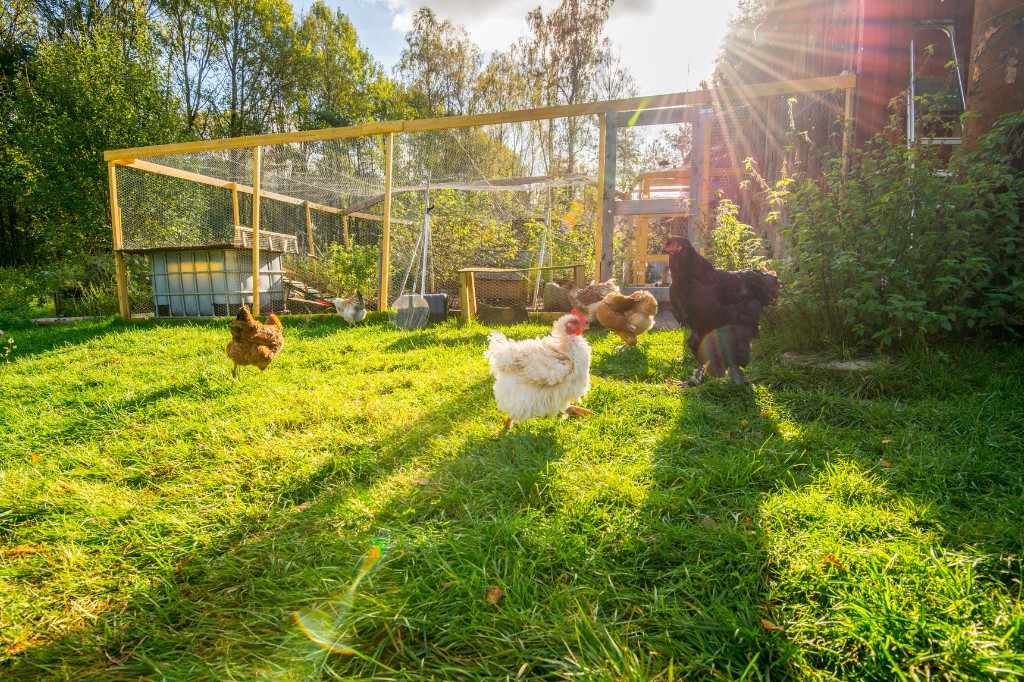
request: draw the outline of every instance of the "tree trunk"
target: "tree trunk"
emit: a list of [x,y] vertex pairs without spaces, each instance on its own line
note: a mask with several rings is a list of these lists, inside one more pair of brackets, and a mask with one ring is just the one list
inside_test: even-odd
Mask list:
[[978,115],[968,120],[965,143],[973,146],[980,136],[990,131],[1000,116],[1007,113],[1024,110],[1024,78],[1020,77],[1020,62],[1024,52],[1024,4],[1017,0],[976,0],[971,46],[970,74],[966,87],[966,107]]

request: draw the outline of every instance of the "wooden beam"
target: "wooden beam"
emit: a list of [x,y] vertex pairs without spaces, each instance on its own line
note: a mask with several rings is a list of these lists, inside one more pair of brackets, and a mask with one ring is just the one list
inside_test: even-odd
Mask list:
[[350,249],[349,223],[349,216],[344,214],[342,218],[343,226],[343,244],[345,249]]
[[105,161],[188,153],[215,151],[267,145],[322,141],[375,135],[461,128],[601,114],[624,111],[700,105],[784,95],[793,95],[816,91],[856,88],[857,76],[851,75],[823,77],[667,94],[534,109],[405,121],[377,122],[342,128],[334,128],[151,146],[106,151],[103,156]]
[[607,117],[605,127],[603,175],[599,178],[603,188],[602,195],[601,246],[601,257],[599,270],[595,274],[595,281],[600,282],[612,278],[613,260],[615,214],[614,210],[615,198],[615,185],[617,157],[617,127],[613,117]]
[[394,133],[388,133],[386,137],[383,221],[381,249],[381,265],[379,281],[379,300],[378,307],[381,312],[389,309],[390,267],[390,233],[392,202],[393,166]]
[[252,231],[252,302],[251,311],[254,316],[260,316],[260,253],[259,249],[260,239],[260,203],[261,148],[257,145],[253,150],[253,178],[252,223],[251,227]]
[[119,312],[122,319],[126,321],[130,320],[131,315],[127,289],[126,270],[123,250],[123,238],[121,222],[121,217],[118,199],[116,177],[116,165],[110,161],[108,165],[108,173],[109,193],[115,262],[115,272],[118,296]]
[[642,199],[640,200],[620,200],[614,202],[614,215],[619,216],[684,216],[689,215],[689,211],[680,199]]
[[670,109],[660,109],[620,112],[616,114],[616,123],[621,127],[634,127],[656,125],[667,125],[680,124],[692,122],[694,112],[692,108],[672,108]]
[[[245,185],[171,167],[139,160],[115,161],[119,165],[149,172],[217,187],[231,189],[234,195],[240,192],[252,195],[253,191],[251,186]],[[379,221],[383,220],[382,216],[339,208],[308,201],[310,209],[338,215],[345,215]],[[263,198],[271,199],[298,206],[307,204],[306,200],[274,192],[260,191]],[[413,221],[393,219],[391,223],[404,224],[412,224]],[[236,224],[240,224],[236,215]],[[237,195],[234,199],[237,203]]]

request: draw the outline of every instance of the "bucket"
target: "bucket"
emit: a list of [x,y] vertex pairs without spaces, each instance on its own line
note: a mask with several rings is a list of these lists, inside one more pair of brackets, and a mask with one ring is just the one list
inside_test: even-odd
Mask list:
[[447,293],[423,294],[423,298],[427,301],[429,309],[429,314],[428,318],[429,322],[442,322],[446,320],[448,315],[448,300],[449,298]]

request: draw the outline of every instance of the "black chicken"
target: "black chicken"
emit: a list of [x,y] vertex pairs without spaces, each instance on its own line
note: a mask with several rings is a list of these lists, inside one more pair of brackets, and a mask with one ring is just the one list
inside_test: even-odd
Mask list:
[[674,315],[681,325],[691,329],[687,344],[700,365],[686,385],[695,386],[703,382],[705,376],[722,377],[728,371],[731,381],[738,384],[746,382],[741,368],[749,364],[752,340],[757,337],[761,310],[775,302],[781,286],[774,272],[754,270],[726,271],[715,268],[699,254],[685,237],[675,236],[665,240],[663,251],[669,254],[669,266],[671,274],[670,301]]

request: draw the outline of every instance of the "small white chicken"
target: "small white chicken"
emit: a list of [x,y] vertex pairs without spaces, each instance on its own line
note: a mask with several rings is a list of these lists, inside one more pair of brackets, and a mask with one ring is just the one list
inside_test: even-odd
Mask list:
[[346,299],[338,298],[333,299],[332,302],[338,314],[347,322],[351,325],[353,325],[363,320],[367,313],[364,299],[358,288],[352,297]]
[[565,412],[579,416],[591,415],[592,411],[571,404],[589,391],[590,378],[591,348],[581,333],[589,327],[582,313],[574,310],[555,321],[550,335],[521,341],[510,341],[500,332],[492,331],[489,336],[489,347],[483,356],[489,360],[491,372],[495,376],[494,393],[497,405],[508,417],[503,430],[510,429],[514,421],[523,421],[536,416],[554,415]]
[[620,289],[613,278],[606,281],[590,285],[582,288],[576,287],[574,283],[569,282],[564,285],[568,292],[568,297],[572,306],[583,314],[589,325],[598,322],[596,315],[597,307],[608,294],[613,292],[618,293]]

